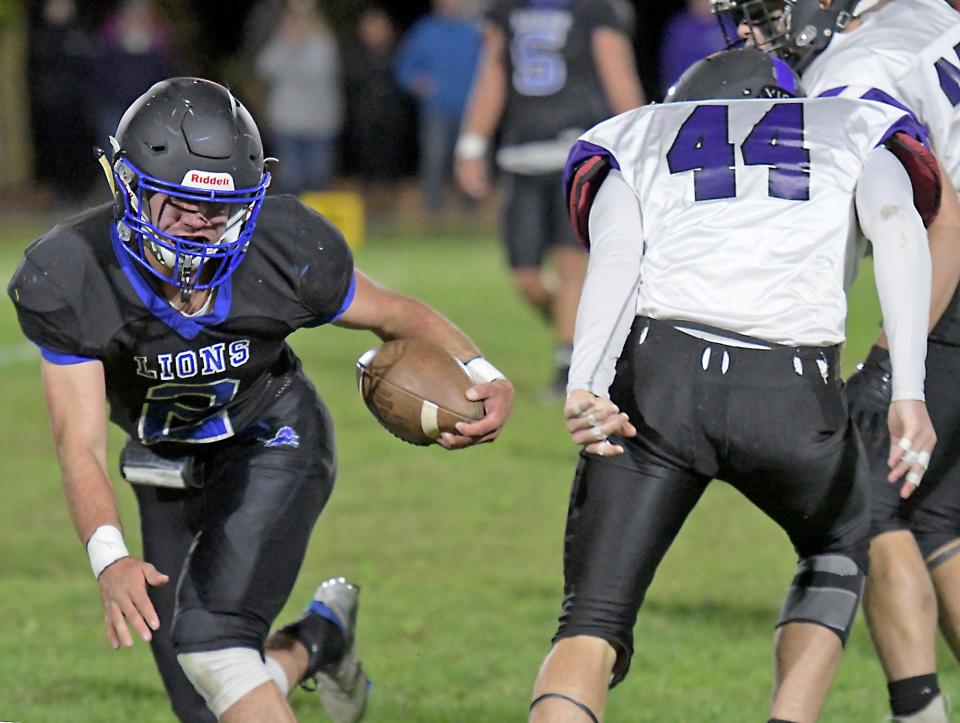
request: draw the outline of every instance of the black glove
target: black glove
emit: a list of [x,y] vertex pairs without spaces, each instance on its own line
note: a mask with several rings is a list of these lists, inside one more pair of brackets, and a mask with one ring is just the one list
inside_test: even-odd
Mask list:
[[867,357],[847,380],[845,389],[851,417],[857,426],[868,448],[876,447],[882,451],[888,444],[887,416],[892,396],[892,369],[888,350],[874,345]]

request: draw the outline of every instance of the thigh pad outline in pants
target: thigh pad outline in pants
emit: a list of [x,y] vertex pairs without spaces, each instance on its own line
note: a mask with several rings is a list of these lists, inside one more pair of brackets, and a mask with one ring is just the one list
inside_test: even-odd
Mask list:
[[638,611],[658,565],[689,513],[701,496],[710,479],[682,471],[645,456],[641,451],[612,459],[604,459],[582,453],[573,484],[567,522],[564,555],[564,597],[559,629],[553,641],[582,634],[603,639],[615,648],[617,655],[610,687],[620,682],[628,672],[633,651],[633,630]]
[[960,367],[960,348],[932,342],[928,344],[926,370],[926,404],[938,439],[927,471],[919,488],[905,501],[899,497],[900,484],[886,482],[889,442],[886,414],[870,409],[858,409],[857,400],[851,400],[851,410],[865,444],[870,461],[870,485],[872,493],[872,532],[874,536],[890,531],[907,530],[913,534],[924,558],[928,559],[939,549],[960,537],[960,386],[957,382],[957,371]]
[[511,269],[540,268],[549,250],[557,245],[581,249],[573,233],[563,198],[561,173],[530,176],[506,173],[505,200],[501,215],[501,233],[508,252]]
[[197,652],[237,646],[261,649],[270,626],[286,602],[300,568],[312,529],[332,489],[332,469],[320,463],[306,464],[295,456],[284,460],[260,450],[251,450],[252,460],[234,452],[229,462],[220,466],[212,486],[202,529],[191,550],[177,592],[177,607],[172,634],[177,652]]

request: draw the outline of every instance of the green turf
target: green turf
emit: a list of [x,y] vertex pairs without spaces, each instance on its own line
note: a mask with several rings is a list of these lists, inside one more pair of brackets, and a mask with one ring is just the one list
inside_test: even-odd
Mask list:
[[[518,386],[516,409],[503,437],[495,445],[456,453],[405,446],[376,426],[354,389],[354,360],[376,341],[372,335],[329,328],[299,333],[292,340],[336,418],[341,456],[339,485],[314,534],[308,557],[284,617],[296,615],[320,580],[335,573],[350,576],[363,584],[359,637],[364,660],[375,683],[368,720],[375,722],[463,721],[480,723],[523,720],[534,676],[553,632],[561,594],[561,548],[567,491],[577,452],[563,432],[560,407],[535,401],[550,372],[551,337],[509,289],[497,245],[488,233],[468,236],[410,237],[379,235],[357,254],[359,265],[381,281],[434,303],[465,328]],[[0,422],[0,454],[4,460],[0,614],[0,720],[31,722],[172,721],[146,646],[113,652],[103,639],[98,592],[61,500],[56,463],[40,393],[36,357],[19,335],[9,302],[0,306],[0,364],[4,377]],[[637,653],[629,679],[610,696],[609,721],[757,721],[766,719],[772,629],[795,562],[785,536],[726,485],[714,484],[662,565],[636,627]],[[862,623],[859,619],[822,719],[837,722],[882,720],[886,712],[884,683]],[[847,372],[870,344],[878,316],[867,269],[853,295],[850,340],[845,358]],[[0,269],[8,279],[21,247],[36,229],[25,223],[16,232],[0,231]],[[131,547],[138,549],[136,514],[130,489],[117,482]],[[292,697],[300,720],[324,720],[318,699],[299,692]],[[960,677],[943,649],[943,688],[960,692]],[[113,434],[113,459],[121,437]]]

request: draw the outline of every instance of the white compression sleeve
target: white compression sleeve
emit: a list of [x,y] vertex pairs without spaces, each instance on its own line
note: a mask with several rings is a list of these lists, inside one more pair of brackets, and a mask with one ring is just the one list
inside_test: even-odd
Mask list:
[[913,190],[908,174],[894,155],[883,147],[872,150],[865,163],[857,186],[856,203],[860,226],[873,245],[874,265],[877,289],[883,315],[883,326],[889,341],[893,376],[893,400],[908,399],[924,400],[925,359],[931,288],[931,262],[926,231],[913,203]]
[[589,231],[591,242],[590,260],[577,314],[573,354],[567,390],[584,389],[607,399],[615,371],[615,366],[635,317],[643,244],[640,208],[635,195],[618,170],[611,170],[594,199],[589,218]]

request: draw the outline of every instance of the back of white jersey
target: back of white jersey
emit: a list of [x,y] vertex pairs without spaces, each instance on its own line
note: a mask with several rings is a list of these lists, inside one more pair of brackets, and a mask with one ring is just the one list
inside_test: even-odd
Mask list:
[[842,85],[881,89],[910,108],[929,131],[933,149],[945,165],[955,185],[960,184],[960,15],[942,0],[894,0],[880,9],[863,14],[860,26],[849,32],[837,35],[823,53],[814,60],[803,75],[803,84],[810,97]]
[[845,266],[852,253],[855,225],[854,192],[866,155],[900,126],[916,127],[903,111],[882,103],[842,98],[715,101],[648,106],[617,116],[586,133],[581,139],[608,152],[639,199],[645,247],[637,312],[657,318],[695,321],[773,342],[790,345],[827,345],[843,341],[846,306],[843,286]]

